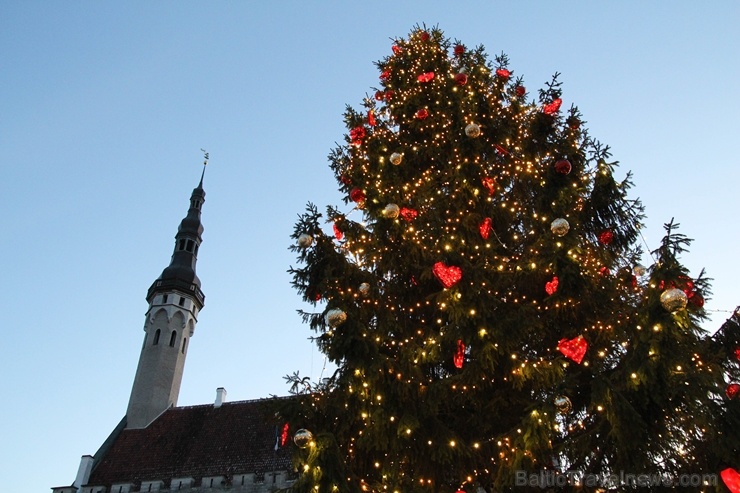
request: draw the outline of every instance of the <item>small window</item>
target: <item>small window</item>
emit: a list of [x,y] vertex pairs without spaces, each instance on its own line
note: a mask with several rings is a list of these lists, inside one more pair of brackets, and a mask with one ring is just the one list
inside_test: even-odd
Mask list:
[[176,331],[172,331],[170,341],[170,347],[175,347],[175,343],[177,334]]
[[194,248],[194,252],[193,252],[197,257],[198,249],[199,245],[197,243]]
[[165,304],[168,302],[168,294],[164,294],[162,299],[162,303]]
[[179,242],[178,248],[179,250],[183,250],[185,249],[186,241],[185,239],[181,239]]
[[185,297],[180,297],[179,304],[179,305],[184,307],[185,305]]
[[187,242],[186,250],[189,252],[193,252],[194,246],[194,241],[190,239],[188,239]]
[[160,329],[157,329],[154,336],[153,345],[158,345],[159,340],[160,336]]
[[181,350],[182,354],[185,354],[187,338],[184,337],[182,343],[182,348]]

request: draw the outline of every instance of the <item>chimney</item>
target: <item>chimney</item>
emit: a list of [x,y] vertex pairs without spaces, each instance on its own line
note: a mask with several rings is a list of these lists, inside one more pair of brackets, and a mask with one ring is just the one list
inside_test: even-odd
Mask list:
[[219,387],[216,391],[216,399],[214,404],[214,408],[219,408],[226,400],[227,391],[223,387]]
[[75,481],[74,480],[73,486],[77,488],[78,492],[82,485],[86,484],[89,479],[93,464],[94,460],[93,456],[85,455],[81,457],[80,463]]

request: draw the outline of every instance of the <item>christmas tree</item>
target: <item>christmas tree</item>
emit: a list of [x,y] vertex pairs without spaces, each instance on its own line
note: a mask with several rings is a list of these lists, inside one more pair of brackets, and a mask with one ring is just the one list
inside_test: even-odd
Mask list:
[[[613,475],[650,473],[662,476],[648,488],[656,492],[685,473],[722,475],[728,485],[737,478],[740,427],[736,387],[727,384],[739,379],[740,331],[734,316],[713,338],[700,327],[710,286],[702,273],[693,278],[678,259],[689,242],[670,222],[660,247],[645,254],[639,246],[643,205],[628,197],[631,175],[618,182],[609,148],[589,136],[577,107],[563,108],[557,75],[533,96],[502,53],[490,60],[482,47],[470,48],[434,28],[416,27],[407,37],[395,40],[390,55],[377,63],[381,79],[361,111],[347,107],[345,141],[328,156],[346,204],[321,212],[311,203],[298,219],[293,236],[300,266],[291,269],[295,287],[317,310],[302,313],[319,348],[337,368],[332,376],[314,384],[296,374],[288,377],[295,397],[278,402],[284,442],[291,434],[296,446],[297,491],[451,492],[460,491],[539,491],[549,485],[568,491],[618,488]],[[708,491],[725,487],[704,477]]]

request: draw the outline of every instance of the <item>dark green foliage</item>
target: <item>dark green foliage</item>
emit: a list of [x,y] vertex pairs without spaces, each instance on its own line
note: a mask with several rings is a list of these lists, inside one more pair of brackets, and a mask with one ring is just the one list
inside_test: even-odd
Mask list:
[[[516,485],[517,474],[575,471],[592,474],[651,473],[676,477],[685,473],[715,473],[731,464],[739,445],[737,403],[725,397],[725,378],[740,379],[734,349],[740,346],[740,333],[735,316],[712,338],[700,327],[710,286],[703,273],[694,279],[678,259],[689,241],[669,223],[662,245],[652,253],[653,264],[641,278],[634,270],[644,253],[638,246],[643,210],[639,201],[628,197],[632,176],[617,181],[609,149],[589,136],[578,108],[560,109],[562,88],[556,74],[533,103],[503,53],[490,63],[483,49],[458,48],[437,29],[414,28],[408,39],[397,39],[395,53],[376,63],[382,76],[376,99],[366,99],[363,112],[347,108],[345,142],[328,155],[346,207],[328,207],[324,217],[311,203],[296,224],[293,238],[310,233],[313,244],[293,247],[301,267],[291,268],[293,284],[306,302],[318,304],[316,313],[302,313],[322,351],[338,368],[325,382],[310,385],[296,374],[287,378],[298,395],[278,403],[280,419],[315,433],[315,445],[296,452],[296,467],[303,473],[294,488],[298,491],[452,492],[457,491],[542,491],[538,486]],[[572,361],[558,350],[561,340],[581,337],[589,344],[583,362]],[[677,288],[687,295],[687,306],[669,312],[660,300],[662,292]],[[461,271],[461,279],[444,286],[439,265]],[[554,218],[567,219],[570,230],[561,236],[550,228]],[[339,324],[326,321],[328,310],[341,310],[347,317]],[[553,401],[562,395],[570,400],[573,409],[558,412]],[[557,491],[584,491],[573,484]],[[481,135],[466,130],[477,124]]]

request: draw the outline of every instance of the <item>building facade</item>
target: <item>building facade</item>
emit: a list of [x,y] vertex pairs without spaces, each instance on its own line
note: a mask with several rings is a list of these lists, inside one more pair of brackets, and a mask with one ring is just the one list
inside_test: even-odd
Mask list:
[[205,298],[195,269],[202,238],[201,211],[206,198],[202,178],[192,193],[187,214],[178,227],[171,261],[147,291],[148,309],[145,316],[144,329],[145,335],[126,414],[95,454],[83,456],[74,482],[68,486],[52,487],[53,493],[127,493],[175,491],[189,493],[224,490],[240,493],[265,493],[289,488],[295,478],[284,433],[271,421],[264,400],[226,402],[226,389],[218,388],[215,403],[197,406],[176,407],[187,354]]

